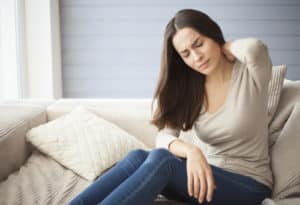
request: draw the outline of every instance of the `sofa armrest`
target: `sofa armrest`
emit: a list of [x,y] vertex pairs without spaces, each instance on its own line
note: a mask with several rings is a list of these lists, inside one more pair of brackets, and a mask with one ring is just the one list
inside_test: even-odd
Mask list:
[[10,173],[17,170],[20,166],[24,164],[31,152],[31,148],[24,138],[28,130],[37,125],[47,122],[47,117],[45,105],[21,104],[11,104],[0,104],[0,169],[0,181],[4,180],[8,177]]

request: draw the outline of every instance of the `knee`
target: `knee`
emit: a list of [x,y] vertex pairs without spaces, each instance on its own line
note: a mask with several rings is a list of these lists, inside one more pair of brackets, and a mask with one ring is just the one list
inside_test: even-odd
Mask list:
[[156,148],[158,149],[153,149],[150,153],[150,154],[149,158],[154,161],[160,161],[164,159],[165,159],[165,160],[174,158],[174,156],[169,150],[162,148]]
[[136,149],[129,151],[127,155],[128,160],[129,159],[132,159],[134,161],[143,161],[147,158],[148,154],[148,152],[142,149]]

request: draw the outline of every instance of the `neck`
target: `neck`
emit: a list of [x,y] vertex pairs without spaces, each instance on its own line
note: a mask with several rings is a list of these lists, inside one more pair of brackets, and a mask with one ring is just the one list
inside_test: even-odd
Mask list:
[[211,73],[208,75],[206,75],[206,80],[205,82],[206,86],[212,86],[210,85],[217,86],[221,86],[229,81],[231,77],[232,67],[233,69],[233,63],[229,61],[224,57],[222,57],[219,64],[215,70]]

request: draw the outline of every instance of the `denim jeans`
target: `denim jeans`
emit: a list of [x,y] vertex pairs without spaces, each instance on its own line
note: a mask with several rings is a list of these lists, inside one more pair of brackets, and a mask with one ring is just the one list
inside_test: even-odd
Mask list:
[[[186,202],[190,204],[200,204],[196,198],[189,196],[187,185],[186,159],[177,157],[166,149],[160,148],[149,151],[138,149],[130,151],[125,158],[120,161],[110,169],[99,177],[81,193],[74,198],[68,205],[151,205],[159,193],[170,199],[175,199]],[[226,171],[215,166],[211,165],[215,182],[217,189],[214,190],[213,198],[211,202],[203,201],[202,204],[207,205],[259,205],[264,198],[271,196],[271,190],[266,186],[249,177]]]

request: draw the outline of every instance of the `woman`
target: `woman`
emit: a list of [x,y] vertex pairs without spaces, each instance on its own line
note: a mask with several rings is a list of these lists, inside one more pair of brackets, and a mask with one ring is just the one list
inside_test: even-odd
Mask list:
[[[271,74],[272,65],[267,48],[261,41],[253,38],[242,39],[231,42],[225,42],[221,29],[210,17],[200,11],[189,9],[178,11],[167,25],[164,36],[164,42],[162,55],[160,79],[155,93],[156,107],[152,122],[160,130],[156,140],[157,148],[149,152],[142,150],[133,150],[123,159],[75,198],[70,204],[133,205],[150,205],[159,193],[163,195],[193,204],[228,205],[259,205],[263,199],[271,196],[272,178],[269,162],[267,132],[267,90]],[[178,139],[180,129],[186,131],[194,128],[197,135],[208,147],[206,154],[196,145]]]

